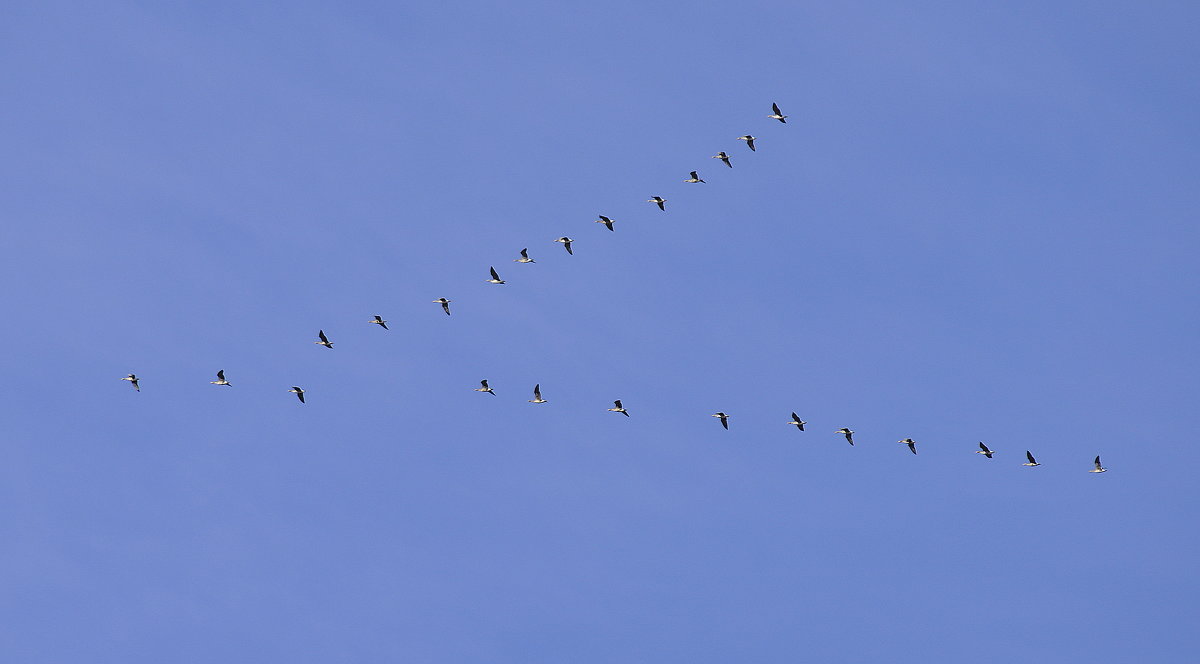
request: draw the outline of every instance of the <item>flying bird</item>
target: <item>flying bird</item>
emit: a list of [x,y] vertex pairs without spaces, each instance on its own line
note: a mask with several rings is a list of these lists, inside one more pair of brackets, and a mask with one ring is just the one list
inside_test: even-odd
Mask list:
[[494,267],[489,267],[490,271],[491,279],[487,280],[487,283],[498,284],[505,284],[506,282],[500,278],[497,272]]
[[540,384],[536,384],[533,391],[534,395],[534,399],[528,401],[531,403],[540,404],[547,403],[547,400],[543,400],[540,390]]
[[223,369],[217,372],[217,381],[210,381],[211,384],[219,385],[224,386],[232,386],[225,378]]
[[737,138],[737,140],[745,140],[748,146],[752,151],[756,151],[754,144],[756,138],[751,135],[745,135]]
[[798,415],[794,412],[791,412],[792,420],[787,423],[789,424],[797,426],[799,431],[804,431],[804,426],[807,422],[802,421]]
[[332,350],[333,345],[328,339],[323,330],[319,330],[319,341],[312,342],[315,344],[322,345]]
[[293,386],[288,392],[295,393],[297,397],[301,403],[305,403],[305,399],[304,396],[305,390],[297,386]]
[[527,251],[527,248],[523,248],[520,252],[521,258],[517,259],[513,259],[514,262],[523,263],[536,263],[533,259],[529,258]]
[[603,215],[599,215],[599,219],[594,222],[597,223],[603,223],[610,231],[614,231],[613,224],[613,220]]
[[1027,450],[1026,455],[1029,462],[1020,465],[1032,467],[1042,465],[1037,462],[1031,452]]
[[1100,456],[1096,456],[1094,460],[1094,469],[1087,471],[1094,473],[1102,473],[1108,471],[1101,464]]
[[718,412],[710,416],[719,418],[722,426],[728,431],[728,419],[730,416],[722,412]]
[[657,204],[661,211],[665,211],[665,205],[666,199],[659,196],[655,196],[645,202],[651,202]]
[[474,391],[485,392],[491,394],[495,397],[495,392],[490,388],[486,379],[480,381],[481,388],[474,388]]
[[725,152],[722,151],[715,155],[710,158],[717,158],[722,160],[728,167],[733,168],[729,158]]
[[379,315],[375,315],[373,320],[369,321],[370,323],[379,325],[385,330],[389,329],[386,324],[387,321],[383,319]]
[[629,417],[629,413],[627,411],[622,405],[621,400],[614,400],[614,408],[607,409],[608,411],[613,412],[621,413],[628,417]]
[[854,431],[847,428],[843,428],[834,432],[839,433],[844,435],[848,443],[853,446],[854,444],[852,437]]
[[562,243],[567,253],[573,255],[573,252],[571,248],[571,244],[574,240],[570,238],[565,236],[554,241],[557,242]]
[[906,438],[897,442],[908,445],[909,449],[913,454],[917,454],[916,447],[915,448],[916,442],[910,438]]
[[689,183],[705,183],[705,180],[699,178],[696,171],[691,171],[689,179],[684,180],[684,182]]
[[132,373],[120,380],[130,381],[133,387],[136,391],[140,392],[139,384],[136,375]]
[[773,114],[766,117],[773,119],[777,119],[782,123],[786,123],[786,119],[788,116],[782,114],[781,111],[776,103],[773,103],[772,106]]
[[431,302],[442,304],[441,305],[444,311],[448,316],[451,314],[449,304],[451,301],[443,297]]
[[979,442],[980,450],[977,450],[976,453],[985,455],[989,459],[993,457],[993,451],[988,448],[983,442]]

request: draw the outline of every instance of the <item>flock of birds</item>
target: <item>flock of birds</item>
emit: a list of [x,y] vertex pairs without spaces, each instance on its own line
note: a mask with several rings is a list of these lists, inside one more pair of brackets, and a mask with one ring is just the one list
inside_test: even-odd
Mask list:
[[[776,103],[772,103],[772,113],[766,117],[786,124],[787,118]],[[545,404],[549,401],[543,398],[539,383],[533,387],[533,397],[527,402],[535,404]],[[485,283],[500,285],[507,283],[500,276],[494,266],[489,266],[490,277]],[[233,385],[226,379],[223,369],[218,371],[211,384],[228,387]],[[630,417],[630,413],[619,399],[613,402],[614,406],[606,410]],[[576,240],[567,236],[563,236],[554,241],[562,244],[568,254],[573,255],[572,243]],[[525,264],[537,262],[528,256],[528,248],[522,248],[514,262]],[[333,345],[323,330],[318,330],[318,340],[313,343],[332,349]],[[806,423],[793,411],[789,423],[800,431],[804,431]],[[614,231],[614,219],[599,214],[595,223],[601,223],[610,231]],[[728,431],[730,414],[718,411],[711,416],[719,419],[722,427]],[[451,315],[450,300],[444,297],[431,301],[440,305],[446,316]],[[854,430],[844,427],[833,432],[842,435],[852,447]],[[981,441],[977,453],[991,460],[995,452]],[[666,198],[656,195],[645,201],[654,204],[661,210],[665,211]],[[721,151],[711,157],[720,161],[732,169],[731,159],[726,152]],[[129,381],[135,391],[140,392],[139,377],[131,373],[120,380]],[[751,152],[756,151],[755,136],[747,134],[736,139],[745,141]],[[485,378],[474,391],[497,395]],[[305,390],[298,386],[293,386],[287,391],[295,394],[300,403],[305,403]],[[917,442],[909,437],[896,442],[906,445],[913,454],[917,454]],[[1100,456],[1095,456],[1091,473],[1108,472],[1101,463]],[[707,183],[694,171],[690,171],[685,183]],[[368,323],[378,325],[387,331],[387,321],[376,314]],[[1040,466],[1031,452],[1026,450],[1027,461],[1022,466],[1033,467]]]

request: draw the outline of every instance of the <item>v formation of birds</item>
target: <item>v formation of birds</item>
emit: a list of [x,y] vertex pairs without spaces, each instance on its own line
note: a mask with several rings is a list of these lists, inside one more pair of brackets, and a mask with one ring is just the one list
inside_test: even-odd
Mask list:
[[[766,117],[786,124],[787,117],[776,103],[772,103],[772,113]],[[542,396],[540,384],[533,387],[533,399],[528,399],[529,403],[542,405],[550,402]],[[630,417],[630,413],[618,398],[607,411]],[[488,283],[496,285],[506,284],[494,266],[490,266]],[[331,350],[334,346],[323,330],[318,330],[318,340],[312,342]],[[215,380],[209,382],[214,385],[231,387],[232,383],[226,379],[224,369],[217,371]],[[725,430],[729,430],[730,415],[724,412],[717,412],[712,415]],[[537,263],[528,254],[528,248],[522,248],[514,262],[522,264]],[[573,255],[573,238],[562,236],[554,241],[561,244],[568,254]],[[789,424],[803,432],[807,423],[801,419],[797,413],[792,412]],[[432,301],[440,306],[447,316],[452,314],[450,306],[452,300],[441,297]],[[996,452],[980,441],[976,452],[991,460]],[[853,430],[844,427],[833,432],[842,435],[850,445],[854,447]],[[602,224],[610,231],[615,231],[614,220],[602,214],[594,222]],[[733,168],[732,159],[724,150],[711,157],[720,160],[726,167]],[[665,213],[667,199],[654,195],[645,202],[654,204]],[[140,392],[140,378],[132,373],[120,380],[128,381],[136,392]],[[756,151],[755,136],[747,134],[736,138],[745,142],[751,152]],[[696,184],[706,183],[694,169],[682,182]],[[909,437],[896,442],[906,445],[911,454],[918,454],[916,441]],[[300,403],[304,405],[306,391],[297,385],[286,391],[295,394]],[[1087,472],[1096,473],[1108,472],[1101,463],[1100,456],[1096,456],[1093,461],[1093,468]],[[490,386],[485,378],[475,390],[495,396],[496,392]],[[374,315],[373,319],[366,322],[388,330],[387,323],[380,315]],[[1027,461],[1021,466],[1032,467],[1041,466],[1029,450],[1025,452]]]

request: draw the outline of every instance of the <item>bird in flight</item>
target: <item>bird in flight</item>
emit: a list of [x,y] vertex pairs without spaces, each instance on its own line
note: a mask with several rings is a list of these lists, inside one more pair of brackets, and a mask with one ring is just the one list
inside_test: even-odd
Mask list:
[[312,343],[325,346],[327,348],[332,349],[333,345],[328,339],[323,330],[319,330],[319,340]]
[[571,248],[571,243],[574,241],[571,238],[564,236],[554,241],[563,244],[565,249],[567,253],[573,255],[573,252]]
[[657,204],[661,211],[665,211],[665,205],[666,199],[659,196],[655,196],[645,202],[651,202]]
[[613,224],[613,220],[603,215],[598,215],[599,219],[594,221],[597,223],[603,223],[610,231],[614,231]]
[[980,450],[977,450],[976,453],[985,455],[989,459],[993,457],[994,452],[987,447],[983,442],[979,442]]
[[523,263],[536,263],[533,259],[529,258],[527,251],[527,248],[523,248],[520,252],[521,258],[517,259],[513,259],[514,262]]
[[756,151],[754,144],[756,138],[751,135],[745,135],[737,138],[737,140],[742,140],[746,141],[748,146],[752,151]]
[[225,378],[223,369],[217,372],[217,381],[210,381],[211,384],[219,385],[224,386],[232,386]]
[[854,444],[852,437],[854,431],[847,428],[842,428],[834,432],[839,433],[844,435],[848,443],[853,446]]
[[787,423],[789,424],[797,426],[799,431],[804,431],[804,426],[807,422],[802,421],[798,415],[794,412],[791,412],[792,420]]
[[720,421],[722,426],[728,431],[728,419],[730,416],[722,412],[718,412],[711,415],[713,417],[717,417]]
[[773,114],[766,117],[773,119],[777,119],[782,123],[786,123],[786,119],[788,116],[782,114],[780,109],[776,103],[773,103],[772,106]]
[[614,408],[607,409],[608,411],[613,412],[621,413],[628,417],[629,417],[629,413],[627,411],[622,405],[621,400],[614,400]]
[[689,179],[684,180],[684,182],[689,183],[705,183],[705,180],[699,178],[696,171],[691,171]]
[[722,151],[715,155],[710,158],[716,158],[721,159],[723,163],[732,169],[732,165],[730,159],[724,151]]
[[288,391],[295,394],[301,403],[305,403],[305,399],[304,396],[305,390],[297,386],[294,386]]
[[375,315],[373,320],[369,321],[370,323],[379,325],[385,330],[389,329],[386,324],[387,321],[383,319],[379,315]]
[[499,284],[505,284],[506,282],[500,278],[497,272],[494,267],[490,267],[490,272],[491,278],[486,283]]
[[474,391],[485,392],[491,394],[495,397],[495,392],[490,388],[486,379],[480,381],[481,388],[474,388]]
[[120,380],[130,381],[133,387],[136,391],[140,392],[139,384],[136,375],[132,373]]
[[449,303],[453,301],[451,301],[443,297],[432,301],[435,303],[440,303],[446,315],[450,316],[450,312]]
[[1032,467],[1042,465],[1037,462],[1031,452],[1027,450],[1026,455],[1028,461],[1020,465],[1027,466]]
[[1096,473],[1100,473],[1107,472],[1107,469],[1103,467],[1100,460],[1100,456],[1096,456],[1094,460],[1094,468],[1088,472]]
[[540,389],[540,384],[536,384],[533,391],[534,395],[534,399],[528,401],[531,403],[539,404],[548,403],[542,397]]
[[917,454],[916,447],[916,442],[910,438],[906,438],[897,442],[908,445],[909,449],[913,454]]

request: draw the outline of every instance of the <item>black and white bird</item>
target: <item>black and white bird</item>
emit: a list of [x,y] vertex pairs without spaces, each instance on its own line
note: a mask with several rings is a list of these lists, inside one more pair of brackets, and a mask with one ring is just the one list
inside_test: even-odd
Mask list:
[[795,412],[791,412],[792,420],[787,423],[789,424],[797,426],[799,431],[804,431],[804,425],[806,424]]
[[614,400],[614,407],[607,410],[611,412],[615,412],[623,414],[627,417],[629,417],[629,413],[627,411],[622,405],[621,400]]
[[431,302],[442,304],[441,305],[447,316],[451,315],[449,304],[451,301],[443,297],[437,299]]
[[711,415],[713,417],[717,417],[720,421],[722,426],[728,431],[728,418],[731,417],[723,412],[718,412]]
[[533,259],[529,258],[527,251],[527,248],[523,248],[520,252],[521,257],[517,259],[513,259],[514,262],[523,263],[536,263]]
[[333,345],[328,339],[323,330],[319,330],[319,341],[312,342],[315,344],[322,345],[327,348],[332,349]]
[[777,104],[773,102],[772,106],[773,114],[766,117],[773,119],[777,119],[782,123],[786,123],[786,119],[788,116],[782,114],[780,109]]
[[1107,469],[1103,467],[1101,463],[1100,456],[1096,456],[1094,460],[1094,468],[1088,471],[1094,473],[1100,473],[1107,472]]
[[490,388],[486,379],[480,381],[480,388],[474,388],[474,392],[475,391],[483,392],[491,394],[495,397],[495,392]]
[[697,171],[691,171],[689,179],[684,180],[685,183],[705,183],[705,180],[698,177]]
[[295,394],[301,403],[305,403],[305,399],[304,396],[305,390],[297,386],[294,386],[288,391]]
[[916,447],[916,441],[910,438],[908,438],[898,441],[899,443],[906,444],[910,450],[913,454],[917,454]]
[[720,151],[717,155],[713,155],[712,158],[718,158],[729,167],[732,168],[732,165],[730,159],[724,151]]
[[848,443],[853,446],[854,442],[852,436],[854,432],[847,428],[842,428],[834,432],[839,433],[844,435]]
[[133,388],[140,393],[140,389],[137,376],[131,373],[125,377],[120,380],[130,381]]
[[224,371],[220,369],[217,373],[217,380],[209,382],[212,384],[224,386],[232,386],[225,378]]
[[540,388],[540,384],[536,384],[533,391],[534,395],[534,399],[528,401],[531,403],[540,404],[547,403],[547,400],[543,399],[541,393]]
[[1037,462],[1031,452],[1027,450],[1026,455],[1028,461],[1020,465],[1032,467],[1042,465]]
[[647,200],[647,202],[651,202],[657,204],[661,211],[665,211],[665,205],[666,199],[659,196],[655,196]]
[[369,323],[376,324],[383,328],[383,329],[388,330],[387,324],[386,326],[387,321],[383,319],[379,315],[375,315],[373,320],[369,321]]
[[610,231],[614,231],[613,224],[613,220],[603,215],[598,215],[599,219],[595,220],[595,223],[601,223],[605,225]]
[[756,138],[751,135],[745,135],[737,138],[737,140],[743,140],[747,142],[747,146],[753,151],[757,151],[754,145]]
[[564,236],[554,241],[557,242],[562,243],[567,253],[573,255],[571,245],[574,239]]
[[977,454],[981,454],[985,455],[989,459],[993,457],[994,452],[987,447],[983,442],[979,442],[980,449],[976,451]]
[[491,278],[486,282],[493,284],[505,284],[506,282],[500,278],[497,272],[494,267],[490,267],[490,272]]

